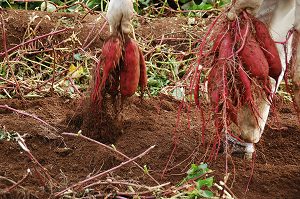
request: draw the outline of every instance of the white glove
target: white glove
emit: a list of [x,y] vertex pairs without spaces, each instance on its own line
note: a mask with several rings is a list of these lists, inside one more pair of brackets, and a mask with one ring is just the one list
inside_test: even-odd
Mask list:
[[298,32],[300,32],[300,0],[296,0],[295,15],[295,27]]
[[263,1],[264,0],[236,0],[236,1],[233,5],[233,6],[228,13],[227,16],[229,20],[234,20],[237,15],[244,10],[248,10],[246,11],[250,13],[250,14],[255,15],[258,11]]
[[132,0],[111,0],[109,3],[106,17],[107,17],[110,28],[111,33],[115,33],[116,32],[121,31],[126,34],[130,33],[131,28],[131,24],[130,22],[133,16],[134,11],[133,7],[133,3]]

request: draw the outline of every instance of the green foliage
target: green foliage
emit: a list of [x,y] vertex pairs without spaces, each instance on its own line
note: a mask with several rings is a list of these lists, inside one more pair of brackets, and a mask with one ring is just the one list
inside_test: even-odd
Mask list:
[[187,172],[187,177],[183,180],[181,184],[188,183],[193,183],[193,189],[186,192],[189,198],[202,198],[202,197],[206,198],[210,198],[214,197],[214,193],[210,190],[213,185],[214,178],[213,176],[209,177],[207,177],[208,174],[212,172],[208,167],[208,165],[204,163],[199,164],[201,165],[192,164],[190,169]]
[[186,182],[187,180],[191,180],[198,177],[202,176],[210,171],[212,171],[208,168],[207,164],[203,163],[199,165],[193,164],[192,163],[191,167],[187,172],[187,177],[185,178]]
[[222,7],[227,4],[230,3],[230,0],[210,0],[212,1],[207,0],[203,0],[202,3],[198,4],[193,1],[191,1],[187,2],[187,0],[183,0],[183,2],[186,2],[184,6],[182,7],[188,10],[210,10],[215,8],[219,8]]
[[151,95],[158,95],[161,90],[165,87],[178,81],[184,75],[187,68],[191,59],[179,60],[177,55],[175,54],[175,50],[171,47],[167,45],[156,46],[156,52],[152,55],[147,63],[148,86],[150,90]]

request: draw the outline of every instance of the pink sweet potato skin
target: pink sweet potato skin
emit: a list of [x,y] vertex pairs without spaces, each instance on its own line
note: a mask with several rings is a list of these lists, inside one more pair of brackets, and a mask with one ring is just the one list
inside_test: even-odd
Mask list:
[[124,65],[120,73],[120,90],[122,97],[129,97],[133,95],[137,89],[139,83],[140,77],[140,59],[139,48],[135,41],[131,39],[128,39],[125,44],[125,50],[123,60],[124,58]]
[[253,101],[252,97],[251,86],[251,82],[247,74],[242,67],[240,63],[238,70],[239,77],[242,83],[244,88],[243,97],[243,101],[247,103],[248,101],[248,103]]
[[101,56],[103,60],[103,69],[102,84],[104,85],[105,82],[109,74],[116,66],[118,64],[122,54],[122,47],[120,38],[115,36],[111,36],[104,44],[102,48],[102,54]]
[[[229,64],[233,64],[229,61],[233,54],[233,40],[229,32],[224,34],[218,50],[218,60],[211,70],[208,77],[208,93],[212,104],[214,108],[214,112],[218,114],[223,105],[227,107],[227,111],[230,118],[232,122],[237,123],[237,108],[233,104],[233,102],[229,99],[228,83],[227,77],[229,72],[228,69]],[[219,119],[217,115],[215,115],[215,124],[218,128],[222,128],[220,117]],[[224,94],[227,99],[226,104],[225,105],[223,100]]]
[[142,52],[140,48],[139,49],[140,66],[140,73],[139,84],[141,91],[142,95],[143,94],[147,86],[147,70],[145,60]]
[[256,33],[256,38],[260,45],[263,51],[269,65],[269,76],[273,78],[277,81],[282,71],[282,67],[281,62],[278,51],[276,47],[275,43],[272,38],[267,27],[264,23],[257,19],[253,17],[252,20]]
[[[210,98],[211,102],[217,110],[220,101],[220,97],[223,88],[227,83],[226,77],[223,77],[223,67],[227,68],[226,65],[228,62],[227,58],[229,58],[232,54],[233,46],[233,42],[231,37],[229,33],[226,33],[223,38],[223,39],[220,44],[218,60],[216,64],[211,70],[208,77],[208,91]],[[224,80],[223,82],[223,78],[225,78]]]
[[[108,80],[111,73],[116,67],[119,63],[122,53],[122,43],[120,37],[113,35],[112,34],[105,42],[102,48],[102,52],[99,63],[97,65],[95,71],[94,89],[91,96],[93,101],[100,101],[103,99],[102,98],[101,94],[106,85]],[[101,68],[102,66],[102,76],[100,76],[100,74]]]
[[[208,76],[208,92],[210,99],[211,102],[214,108],[217,109],[218,106],[220,101],[220,95],[222,91],[222,81],[221,83],[222,75],[222,71],[215,65],[211,70]],[[215,110],[216,112],[219,110]]]
[[[246,41],[243,48],[242,49],[239,54],[240,57],[246,70],[250,72],[252,76],[257,78],[260,79],[265,80],[268,78],[269,72],[269,66],[266,58],[259,44],[255,39],[252,33],[250,31],[249,33],[246,37]],[[246,29],[244,25],[241,29],[241,35],[245,35]]]

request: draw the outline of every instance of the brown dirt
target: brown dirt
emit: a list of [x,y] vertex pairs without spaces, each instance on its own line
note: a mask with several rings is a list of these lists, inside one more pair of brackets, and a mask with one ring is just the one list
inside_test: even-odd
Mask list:
[[[108,37],[109,31],[108,25],[99,33],[100,30],[105,21],[103,18],[99,18],[99,15],[95,14],[82,15],[78,14],[60,13],[50,13],[38,11],[12,10],[4,10],[1,14],[4,20],[7,37],[7,49],[28,40],[23,38],[26,31],[29,27],[34,30],[36,36],[46,34],[52,31],[67,28],[71,28],[62,34],[55,35],[54,44],[59,43],[65,39],[69,38],[75,32],[79,42],[76,43],[77,47],[85,43],[86,39],[88,44],[91,41],[96,37],[89,49],[94,51],[100,49],[104,40]],[[147,18],[139,17],[135,19],[135,31],[138,37],[142,37],[145,41],[149,41],[153,40],[153,44],[157,43],[157,39],[162,39],[166,42],[176,44],[179,49],[182,45],[183,40],[176,41],[176,39],[172,41],[172,38],[184,38],[187,34],[188,22],[186,18],[182,17],[164,18]],[[195,37],[196,39],[199,35],[198,29],[199,30],[205,25],[202,23],[198,23],[198,26],[193,26]],[[50,46],[45,45],[43,46],[38,46],[38,48],[49,48]],[[30,21],[33,16],[37,17],[31,24]],[[0,51],[3,52],[3,45],[0,45]],[[35,42],[34,45],[40,45],[40,42]],[[72,45],[73,41],[68,43]],[[203,20],[197,20],[198,22]],[[1,38],[2,36],[2,30],[1,32]],[[32,36],[31,39],[35,37]]]
[[[32,118],[1,109],[0,125],[8,131],[14,131],[22,134],[28,134],[25,138],[27,145],[37,159],[49,172],[51,176],[63,186],[69,185],[84,179],[92,173],[106,170],[119,164],[123,159],[97,145],[85,140],[66,136],[58,137],[63,131],[76,132],[82,124],[82,120],[80,112],[82,101],[54,97],[27,101],[11,100],[1,100],[1,104],[6,104],[12,107],[34,114],[59,129],[56,133]],[[186,162],[167,172],[164,178],[160,178],[169,156],[173,148],[173,139],[178,103],[163,97],[146,100],[142,105],[137,97],[129,100],[123,114],[123,121],[121,125],[116,122],[110,123],[99,129],[105,129],[112,133],[119,128],[120,134],[114,134],[114,144],[116,148],[131,157],[138,155],[152,145],[156,145],[155,149],[137,162],[141,165],[147,165],[150,169],[152,175],[162,183],[170,181],[175,184],[184,178],[186,169],[192,160]],[[271,116],[270,121],[277,119],[277,123],[271,122],[267,124],[286,128],[282,130],[273,130],[268,126],[261,141],[257,146],[258,152],[253,177],[246,198],[297,198],[300,193],[298,186],[300,182],[299,149],[299,139],[300,127],[297,122],[296,115],[291,110],[290,105],[283,105],[283,108],[279,109],[280,117]],[[17,144],[16,142],[0,140],[1,154],[0,175],[17,181],[22,178],[28,168],[33,168],[32,163]],[[200,125],[193,119],[189,130],[186,123],[187,114],[183,113],[183,120],[176,135],[180,139],[169,169],[176,165],[188,157],[198,145],[198,141],[200,137]],[[235,168],[235,180],[232,190],[239,198],[243,197],[251,171],[250,163],[239,158],[233,157]],[[138,169],[132,164],[110,174],[110,176],[118,179],[135,180],[145,184],[154,185],[152,181]],[[21,184],[26,189],[26,193],[30,193],[38,198],[44,198],[49,196],[51,190],[42,190],[36,175],[32,175]],[[219,181],[224,175],[224,156],[220,154],[217,160],[209,165],[215,171],[214,174]],[[200,146],[194,155],[193,162],[199,163],[205,151],[205,147]],[[0,180],[0,187],[4,188],[11,185],[4,180]],[[17,192],[22,192],[22,189],[18,188],[7,198],[13,198]],[[192,107],[192,118],[195,118],[196,110]],[[72,117],[73,124],[68,123]],[[85,126],[84,134],[88,132]],[[207,138],[211,134],[207,133]]]
[[[187,128],[187,113],[183,111],[182,122],[176,135],[179,141],[173,158],[163,179],[161,175],[174,146],[173,138],[176,122],[178,103],[165,97],[150,99],[141,104],[137,98],[130,98],[122,114],[122,122],[113,120],[109,117],[105,118],[99,123],[95,115],[82,112],[86,106],[84,100],[75,100],[64,98],[55,97],[23,101],[14,99],[10,100],[0,100],[0,104],[6,104],[17,109],[33,114],[59,129],[57,133],[30,117],[23,116],[4,109],[0,109],[0,127],[10,132],[17,132],[22,135],[26,134],[25,139],[27,145],[33,154],[60,186],[54,190],[44,189],[36,175],[30,175],[21,185],[24,189],[19,187],[7,195],[0,194],[0,198],[24,198],[24,194],[31,198],[48,198],[51,194],[85,178],[90,175],[104,171],[125,161],[114,153],[105,150],[101,147],[83,139],[70,137],[61,135],[65,131],[76,133],[81,128],[84,134],[89,134],[106,143],[113,143],[116,148],[131,157],[138,155],[152,145],[157,147],[137,162],[141,165],[147,165],[152,176],[156,178],[160,183],[169,182],[176,184],[185,177],[185,173],[192,162],[201,163],[206,148],[198,145],[201,133],[201,129],[196,110],[191,107],[191,129]],[[235,173],[230,163],[230,172],[235,174],[235,179],[232,190],[238,198],[299,198],[300,170],[299,140],[300,126],[290,104],[280,104],[278,110],[272,113],[262,139],[257,146],[257,156],[251,183],[248,192],[244,195],[251,172],[250,163],[234,156]],[[21,179],[28,168],[33,169],[33,164],[15,141],[0,140],[0,190],[12,185],[2,177],[17,181]],[[176,33],[169,36],[178,38],[185,35],[185,28],[187,20],[183,18],[159,19],[148,19],[138,18],[137,34],[146,39],[161,38],[163,33]],[[4,11],[3,15],[6,20],[9,48],[21,42],[32,12],[22,11]],[[38,29],[37,34],[48,33],[63,16],[68,20],[74,21],[76,30],[82,43],[93,26],[97,16],[87,16],[83,22],[79,15],[61,14],[51,14],[52,22],[43,21]],[[155,185],[147,175],[130,163],[129,165],[109,174],[110,177],[132,181],[137,181],[142,184]],[[224,177],[225,164],[224,155],[220,154],[217,159],[208,166],[214,170],[217,181]],[[91,46],[91,50],[99,48],[106,37],[107,26],[104,33],[98,36],[95,43]],[[60,37],[56,37],[57,41],[67,38],[73,33],[70,31]],[[109,186],[104,188],[97,187],[102,190],[122,188]],[[192,158],[180,165],[177,165],[192,154]],[[283,127],[285,129],[278,130],[270,128],[270,126]],[[175,40],[169,40],[165,36],[165,41],[172,45]],[[181,49],[181,40],[173,44]],[[41,16],[50,13],[34,12]],[[211,133],[210,129],[206,133],[209,140]],[[31,27],[36,27],[36,22]],[[0,51],[4,50],[0,45]]]

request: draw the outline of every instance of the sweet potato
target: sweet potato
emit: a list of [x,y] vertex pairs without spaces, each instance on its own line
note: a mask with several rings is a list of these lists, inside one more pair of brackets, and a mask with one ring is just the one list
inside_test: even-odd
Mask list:
[[218,66],[216,64],[211,70],[209,73],[207,80],[208,82],[208,94],[211,102],[216,112],[218,111],[217,108],[219,104],[220,100],[220,95],[222,91],[222,84],[221,80],[222,78],[222,74],[220,68],[216,67]]
[[224,59],[226,59],[230,57],[233,53],[233,41],[229,32],[227,32],[223,37],[223,39],[220,44],[219,55],[219,60]]
[[221,33],[217,34],[217,35],[214,40],[213,46],[212,47],[211,52],[214,53],[219,50],[220,45],[222,40],[224,37],[224,33]]
[[[95,101],[101,101],[102,96],[101,95],[102,91],[106,84],[108,77],[112,70],[114,70],[119,63],[122,53],[122,43],[120,37],[113,35],[112,34],[105,42],[102,48],[102,52],[99,63],[97,65],[95,70],[94,85],[94,89],[92,93],[92,100]],[[102,73],[102,77],[100,77],[100,71],[101,66],[103,68]]]
[[[245,69],[249,71],[253,77],[255,77],[259,79],[265,80],[268,78],[269,72],[269,66],[265,56],[258,43],[255,39],[253,35],[249,32],[246,37],[246,41],[242,49],[239,53],[239,55],[244,65]],[[242,26],[241,31],[241,35],[245,35],[246,30],[246,26]]]
[[107,91],[107,93],[114,97],[116,97],[118,95],[119,91],[119,71],[117,67],[116,69],[112,70],[110,74],[107,82],[105,86],[105,91]]
[[242,101],[248,103],[253,101],[251,89],[251,82],[247,74],[242,67],[241,63],[238,68],[238,71],[239,77],[242,83],[244,88],[244,92],[242,93],[243,95],[244,100]]
[[216,64],[211,70],[208,77],[208,90],[211,101],[213,104],[216,110],[214,111],[217,111],[219,104],[220,100],[220,96],[224,88],[224,85],[226,88],[227,84],[227,80],[226,78],[227,74],[226,73],[223,78],[223,74],[223,69],[226,70],[229,63],[227,59],[228,58],[232,55],[233,47],[233,42],[231,36],[229,32],[228,32],[224,35],[223,39],[220,44],[218,60]]
[[258,41],[262,49],[267,61],[269,65],[269,76],[273,78],[277,81],[282,71],[282,67],[281,62],[279,55],[278,50],[276,47],[275,43],[272,38],[267,27],[264,23],[257,19],[253,17],[252,20],[256,33],[255,33],[257,41]]
[[125,43],[125,50],[123,60],[124,58],[124,64],[122,69],[121,67],[120,76],[120,90],[122,97],[127,97],[132,96],[135,92],[138,86],[140,78],[140,61],[139,48],[135,41],[129,38]]
[[142,52],[140,48],[139,47],[139,51],[140,67],[140,72],[139,85],[141,90],[141,94],[143,97],[143,94],[147,86],[147,70],[145,60]]

